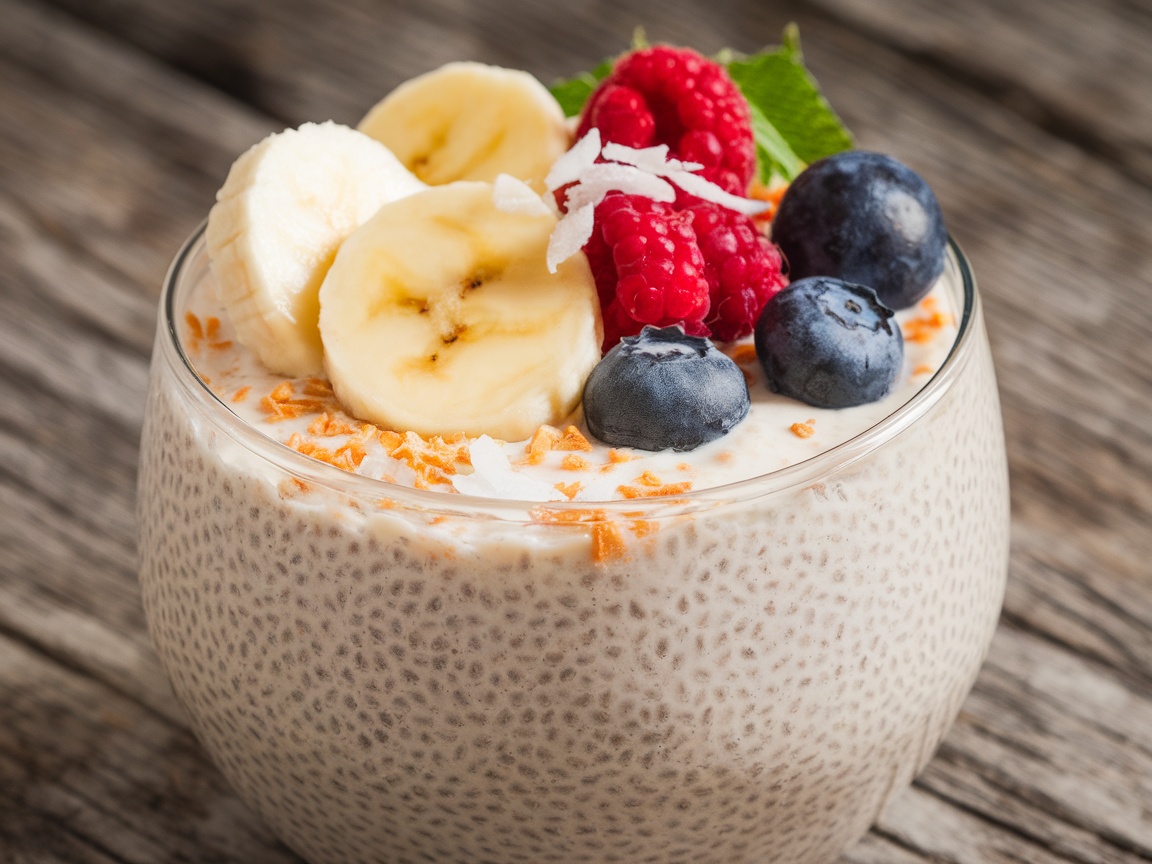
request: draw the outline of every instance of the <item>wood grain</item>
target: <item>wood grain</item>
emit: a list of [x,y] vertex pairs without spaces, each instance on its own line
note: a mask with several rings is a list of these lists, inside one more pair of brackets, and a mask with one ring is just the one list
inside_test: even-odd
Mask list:
[[233,795],[216,772],[208,767],[188,731],[90,678],[0,636],[0,694],[5,721],[0,730],[0,849],[7,860],[109,862],[298,861],[285,848],[279,846]]
[[545,81],[580,70],[625,47],[636,24],[647,24],[649,38],[750,50],[775,39],[785,21],[799,20],[808,62],[863,146],[894,153],[931,178],[954,232],[976,265],[999,374],[1013,485],[1013,550],[1004,620],[976,689],[938,755],[844,862],[1152,862],[1152,314],[1148,286],[1152,281],[1152,11],[1136,0],[932,3],[928,0],[666,3],[635,1],[555,6],[518,0],[407,3],[229,0],[179,4],[147,0],[0,0],[0,485],[0,861],[295,861],[236,799],[194,744],[148,642],[135,581],[135,462],[159,285],[178,243],[201,221],[234,156],[271,131],[307,120],[353,121],[396,82],[448,60],[469,58],[529,69]]

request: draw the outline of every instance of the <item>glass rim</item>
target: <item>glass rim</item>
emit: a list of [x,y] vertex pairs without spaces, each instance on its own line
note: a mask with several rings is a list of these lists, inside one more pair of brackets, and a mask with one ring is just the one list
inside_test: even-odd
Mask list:
[[674,495],[631,500],[538,502],[476,496],[421,489],[355,474],[311,458],[267,436],[235,414],[200,376],[182,344],[177,328],[175,297],[191,261],[205,254],[206,219],[185,241],[166,272],[160,299],[160,351],[185,397],[234,442],[282,472],[310,484],[358,498],[383,499],[433,513],[508,515],[523,521],[525,512],[542,509],[557,513],[594,510],[634,518],[672,515],[773,495],[825,481],[884,446],[931,412],[954,384],[973,353],[974,335],[980,311],[980,298],[967,257],[953,237],[948,235],[947,248],[960,274],[963,306],[956,337],[941,367],[917,392],[890,414],[848,440],[793,465],[737,481]]

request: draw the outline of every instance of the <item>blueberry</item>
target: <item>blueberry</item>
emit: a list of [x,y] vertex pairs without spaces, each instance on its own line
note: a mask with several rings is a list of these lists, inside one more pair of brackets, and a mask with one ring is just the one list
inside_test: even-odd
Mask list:
[[822,276],[798,280],[774,296],[763,309],[755,330],[756,352],[772,390],[821,408],[842,408],[873,402],[889,394],[903,364],[903,337],[890,309],[881,304],[872,288]]
[[746,380],[737,365],[705,338],[688,336],[677,326],[658,328],[646,325],[638,336],[623,338],[594,368],[585,385],[583,399],[585,418],[590,432],[603,443],[652,451],[671,449],[681,451],[690,450],[725,434],[747,415],[750,403]]
[[873,287],[882,303],[895,310],[909,307],[925,296],[943,271],[946,234],[943,217],[934,193],[920,175],[890,156],[854,149],[814,162],[798,176],[785,193],[772,225],[772,238],[785,256],[792,280],[815,276],[829,276]]

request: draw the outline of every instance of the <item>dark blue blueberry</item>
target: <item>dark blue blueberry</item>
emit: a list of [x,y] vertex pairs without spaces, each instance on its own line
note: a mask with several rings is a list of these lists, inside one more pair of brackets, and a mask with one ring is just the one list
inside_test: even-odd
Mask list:
[[872,287],[883,304],[895,310],[910,307],[925,295],[943,271],[946,233],[942,214],[934,193],[920,175],[893,158],[877,153],[851,150],[814,162],[796,178],[784,195],[772,226],[772,239],[783,252],[792,281],[812,276],[829,276]]
[[725,434],[748,414],[750,402],[746,381],[738,366],[707,339],[685,335],[677,325],[660,329],[646,325],[638,336],[623,338],[594,368],[585,385],[582,404],[590,433],[604,443],[651,451],[670,449],[679,451],[690,450]]
[[889,393],[903,366],[903,337],[891,311],[879,301],[870,287],[850,284],[834,278],[814,277],[795,282],[774,296],[763,309],[755,330],[756,351],[772,390],[823,409],[849,407],[879,400]]

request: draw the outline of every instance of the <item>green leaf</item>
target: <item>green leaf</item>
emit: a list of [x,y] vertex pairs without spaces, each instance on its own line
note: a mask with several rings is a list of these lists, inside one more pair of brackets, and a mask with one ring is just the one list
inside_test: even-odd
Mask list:
[[773,175],[778,175],[790,181],[802,171],[805,165],[776,128],[756,105],[749,103],[753,133],[757,149],[760,183],[768,184]]
[[611,71],[615,59],[607,59],[590,72],[584,72],[570,79],[559,80],[550,87],[550,91],[559,103],[566,117],[572,117],[578,115],[596,87]]
[[790,25],[784,32],[783,44],[777,48],[746,57],[733,57],[727,63],[728,72],[748,101],[752,112],[762,181],[776,173],[791,181],[806,164],[853,147],[852,137],[819,90],[818,84],[804,65],[796,25]]

